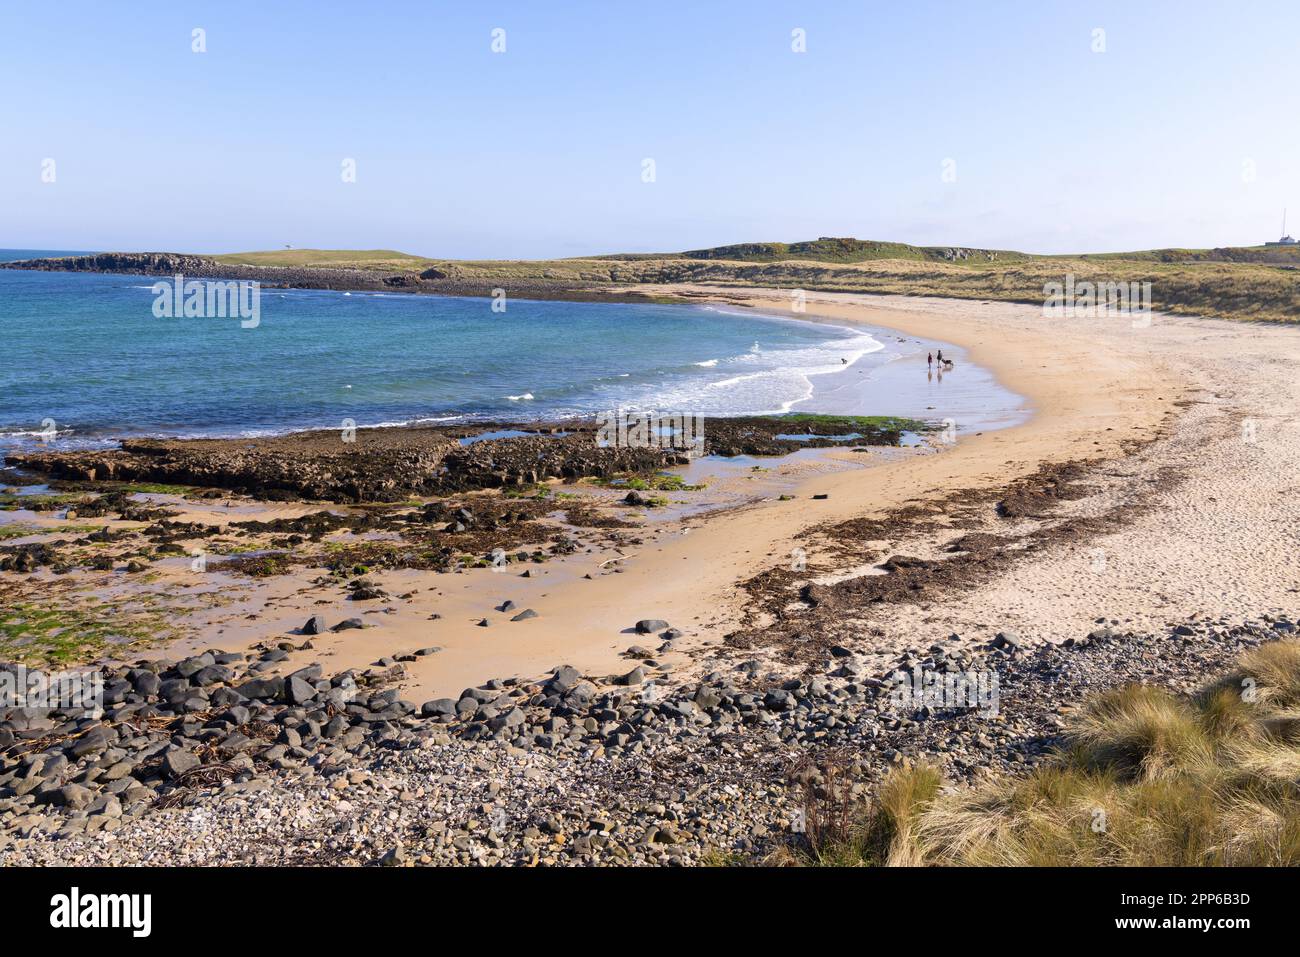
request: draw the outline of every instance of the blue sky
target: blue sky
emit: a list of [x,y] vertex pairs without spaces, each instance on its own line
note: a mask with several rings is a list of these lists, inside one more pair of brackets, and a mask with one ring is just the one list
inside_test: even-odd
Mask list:
[[[1295,0],[1091,2],[730,2],[358,2],[0,3],[0,247],[225,251],[299,246],[400,249],[432,256],[498,258],[678,250],[732,242],[837,236],[1056,252],[1250,244],[1277,237],[1283,205],[1300,233],[1300,9]],[[492,29],[505,29],[506,52],[491,52]],[[191,52],[195,27],[205,30],[207,53]],[[806,53],[790,49],[795,28],[806,31]],[[356,160],[356,182],[343,183],[342,162]],[[642,161],[655,162],[655,182],[642,182]],[[55,182],[41,182],[45,159],[54,159]],[[1097,28],[1104,30],[1105,52],[1092,52]]]

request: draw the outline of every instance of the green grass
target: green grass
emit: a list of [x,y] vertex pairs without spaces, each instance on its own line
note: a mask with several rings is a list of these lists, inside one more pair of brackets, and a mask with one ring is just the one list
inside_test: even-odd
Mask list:
[[849,830],[807,842],[796,862],[817,864],[1007,866],[1297,866],[1300,855],[1300,641],[1276,641],[1245,652],[1235,671],[1186,698],[1152,686],[1132,685],[1089,699],[1068,729],[1066,746],[1022,777],[1010,777],[971,789],[941,794],[939,774],[932,768],[916,767],[893,772]]

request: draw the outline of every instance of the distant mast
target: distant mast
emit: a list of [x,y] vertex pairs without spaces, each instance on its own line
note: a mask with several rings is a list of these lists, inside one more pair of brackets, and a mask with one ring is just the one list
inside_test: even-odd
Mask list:
[[1282,224],[1282,234],[1280,239],[1275,242],[1266,242],[1264,246],[1292,246],[1297,245],[1297,241],[1288,235],[1286,229],[1287,210],[1284,206]]

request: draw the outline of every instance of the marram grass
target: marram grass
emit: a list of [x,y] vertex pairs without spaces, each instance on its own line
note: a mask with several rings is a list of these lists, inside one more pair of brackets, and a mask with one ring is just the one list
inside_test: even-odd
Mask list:
[[791,863],[862,866],[1292,866],[1300,864],[1300,641],[1269,642],[1242,655],[1235,670],[1189,698],[1136,684],[1098,695],[1085,704],[1067,732],[1066,746],[1028,773],[965,790],[944,792],[937,770],[924,766],[896,770],[885,780],[848,835],[785,857]]

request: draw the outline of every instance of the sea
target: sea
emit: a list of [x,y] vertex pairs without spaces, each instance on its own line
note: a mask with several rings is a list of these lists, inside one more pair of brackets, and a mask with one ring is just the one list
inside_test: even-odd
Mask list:
[[[0,270],[0,448],[109,446],[122,437],[255,437],[305,429],[487,421],[522,422],[590,415],[617,409],[711,416],[797,412],[904,415],[933,421],[956,415],[960,428],[997,428],[1025,416],[1024,402],[983,370],[963,362],[961,349],[878,329],[810,321],[795,315],[763,315],[735,306],[504,300],[390,293],[262,288],[256,325],[231,317],[159,317],[154,277]],[[958,360],[955,370],[935,381],[924,354],[937,348]],[[69,251],[0,249],[0,261],[77,254]]]

